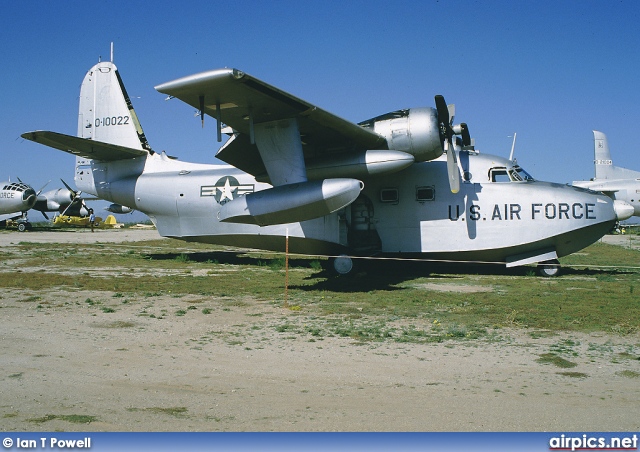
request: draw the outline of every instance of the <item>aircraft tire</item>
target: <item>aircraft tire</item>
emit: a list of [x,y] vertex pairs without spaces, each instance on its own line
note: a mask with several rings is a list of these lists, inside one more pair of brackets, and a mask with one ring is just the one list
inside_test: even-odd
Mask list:
[[542,262],[538,265],[537,270],[539,275],[545,277],[555,277],[559,275],[561,267],[559,261],[555,260],[551,260],[553,261],[548,261]]
[[27,230],[27,226],[26,223],[18,223],[17,228],[18,231],[21,232],[25,232]]
[[334,273],[338,276],[347,276],[353,273],[354,265],[354,261],[350,256],[346,255],[342,255],[330,258],[330,267],[333,273]]

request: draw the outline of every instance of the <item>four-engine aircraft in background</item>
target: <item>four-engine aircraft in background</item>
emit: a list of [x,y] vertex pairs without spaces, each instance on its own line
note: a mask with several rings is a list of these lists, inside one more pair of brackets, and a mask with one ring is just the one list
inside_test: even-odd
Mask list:
[[73,189],[63,180],[61,180],[65,187],[47,191],[44,193],[38,194],[36,202],[32,208],[41,212],[44,217],[48,220],[47,212],[54,212],[63,215],[83,217],[88,215],[88,209],[85,204],[85,200],[81,196],[81,192]]
[[352,257],[382,255],[498,263],[510,266],[538,263],[544,274],[557,274],[559,257],[578,251],[599,239],[623,216],[626,204],[589,190],[535,180],[513,161],[475,151],[466,123],[454,124],[454,109],[440,96],[435,97],[436,108],[411,108],[392,112],[355,124],[236,69],[220,69],[196,74],[156,86],[158,91],[181,100],[199,110],[203,122],[206,114],[216,119],[218,142],[225,133],[230,137],[215,156],[229,165],[188,163],[151,150],[115,64],[107,61],[96,64],[87,73],[81,85],[77,137],[44,130],[24,133],[22,137],[76,155],[75,184],[81,191],[143,212],[155,223],[160,235],[185,240],[284,252],[287,235],[291,252],[329,256],[337,273],[348,274],[353,266]]
[[37,200],[37,195],[34,189],[21,181],[17,182],[6,181],[0,183],[0,222],[6,222],[9,220],[17,219],[17,226],[19,231],[25,231],[30,225],[27,216],[27,211],[33,207]]
[[623,201],[629,204],[631,216],[640,216],[640,171],[636,171],[620,167],[614,166],[612,160],[606,135],[599,131],[594,131],[594,159],[595,177],[589,181],[574,181],[572,185],[602,192],[613,199]]
[[[41,212],[45,219],[49,220],[47,213],[53,213],[70,218],[88,218],[89,210],[84,202],[88,200],[93,200],[97,198],[83,198],[80,191],[74,190],[62,179],[64,187],[43,192],[44,187],[37,192],[31,187],[18,179],[19,183],[8,181],[0,184],[0,223],[12,220],[17,229],[22,232],[30,228],[31,224],[28,219],[28,211],[33,210]],[[115,213],[131,213],[131,209],[125,206],[111,204],[107,209]]]

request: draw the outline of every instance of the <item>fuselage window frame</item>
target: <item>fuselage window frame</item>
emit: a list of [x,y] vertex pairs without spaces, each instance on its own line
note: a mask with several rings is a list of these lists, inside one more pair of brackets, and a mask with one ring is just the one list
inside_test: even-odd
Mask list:
[[381,203],[392,204],[399,204],[399,191],[397,187],[386,187],[380,189],[379,198]]
[[419,202],[434,201],[436,192],[435,190],[435,186],[416,186],[416,201]]

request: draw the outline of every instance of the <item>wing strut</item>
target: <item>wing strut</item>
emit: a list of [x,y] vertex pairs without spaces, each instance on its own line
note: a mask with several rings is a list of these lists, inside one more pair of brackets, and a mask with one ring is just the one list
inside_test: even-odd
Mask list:
[[219,143],[222,142],[222,124],[221,113],[220,102],[216,100],[216,110],[217,130],[217,140]]
[[200,113],[202,128],[204,128],[204,96],[202,95],[200,96],[199,97],[199,105]]
[[295,118],[262,123],[254,125],[254,138],[268,174],[272,185],[276,186],[307,182],[307,176],[298,122]]

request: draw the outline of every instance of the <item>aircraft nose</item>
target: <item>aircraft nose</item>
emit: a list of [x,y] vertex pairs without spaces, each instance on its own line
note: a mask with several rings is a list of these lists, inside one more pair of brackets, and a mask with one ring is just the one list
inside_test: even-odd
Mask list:
[[30,210],[35,204],[37,199],[37,195],[33,189],[27,189],[23,194],[23,199]]
[[633,216],[634,212],[634,207],[630,204],[625,201],[621,200],[614,200],[614,209],[616,216],[617,220],[620,221],[625,220]]

